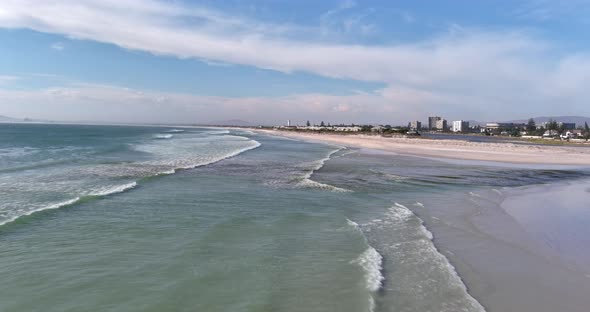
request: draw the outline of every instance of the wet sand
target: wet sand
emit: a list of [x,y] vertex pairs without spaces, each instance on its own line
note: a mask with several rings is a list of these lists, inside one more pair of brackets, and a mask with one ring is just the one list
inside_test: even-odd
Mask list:
[[[417,208],[416,213],[425,220],[425,224],[435,235],[435,244],[451,261],[474,297],[489,311],[550,312],[585,312],[590,306],[590,272],[584,262],[590,251],[590,246],[587,242],[590,235],[590,220],[587,207],[571,207],[567,201],[559,201],[566,197],[576,197],[576,202],[581,203],[582,198],[588,198],[588,194],[577,184],[558,186],[534,186],[496,190],[486,189],[449,198],[441,198],[436,202],[425,203],[425,208]],[[552,197],[554,202],[544,202],[544,193]],[[585,181],[585,185],[590,188],[590,181]],[[550,209],[557,210],[552,213],[545,213]],[[562,220],[555,220],[557,215]],[[571,213],[561,213],[565,210]]]

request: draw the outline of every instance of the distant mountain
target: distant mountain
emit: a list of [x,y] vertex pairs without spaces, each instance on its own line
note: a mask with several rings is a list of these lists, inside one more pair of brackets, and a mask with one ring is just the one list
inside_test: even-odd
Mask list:
[[471,127],[476,126],[485,126],[486,122],[482,122],[474,120],[468,120],[469,124]]
[[212,121],[212,122],[203,123],[203,125],[216,126],[230,126],[247,127],[251,127],[256,125],[243,120],[235,119],[231,119],[233,120]]
[[0,122],[15,122],[22,121],[14,118],[13,118],[5,116],[0,115]]
[[[535,117],[533,118],[537,124],[549,121],[551,119],[556,120],[554,121],[569,123],[574,123],[578,126],[583,126],[586,121],[590,124],[590,117],[576,116],[542,116],[540,117]],[[509,121],[507,122],[520,123],[527,123],[528,119],[524,120],[515,120]]]

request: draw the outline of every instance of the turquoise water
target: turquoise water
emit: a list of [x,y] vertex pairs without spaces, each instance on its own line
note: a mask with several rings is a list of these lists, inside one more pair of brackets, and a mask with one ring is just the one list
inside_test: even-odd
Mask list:
[[484,307],[474,298],[447,257],[433,244],[433,235],[418,215],[439,200],[484,189],[503,188],[588,177],[586,170],[509,169],[475,165],[467,166],[304,142],[256,134],[249,131],[195,128],[49,125],[0,125],[0,311],[484,311]]

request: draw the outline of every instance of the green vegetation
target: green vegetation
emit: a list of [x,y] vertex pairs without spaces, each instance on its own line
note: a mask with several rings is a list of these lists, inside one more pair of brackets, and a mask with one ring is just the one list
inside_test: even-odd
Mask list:
[[530,118],[527,123],[526,128],[527,133],[531,134],[536,132],[537,130],[536,124],[533,118]]

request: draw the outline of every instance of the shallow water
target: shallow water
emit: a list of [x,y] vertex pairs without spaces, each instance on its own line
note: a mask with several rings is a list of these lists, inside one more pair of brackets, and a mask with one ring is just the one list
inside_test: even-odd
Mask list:
[[[509,241],[532,247],[530,253],[555,257],[550,246],[535,247],[539,239],[520,229],[522,219],[503,213],[501,204],[511,191],[532,185],[579,181],[590,177],[586,170],[492,167],[479,164],[466,165],[289,140],[234,130],[190,128],[30,125],[0,125],[0,277],[0,311],[78,311],[82,310],[147,311],[493,311],[525,306],[521,311],[537,311],[503,293],[489,290],[510,282],[509,278],[491,278],[503,268],[493,263],[485,266],[489,272],[483,272],[479,265],[489,247],[513,259],[523,249],[506,250],[489,242]],[[552,276],[567,278],[558,265]],[[498,215],[511,222],[496,227]],[[523,280],[533,286],[537,279]],[[490,216],[475,207],[483,206]],[[508,297],[508,305],[498,304]]]

